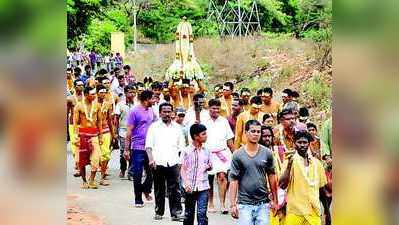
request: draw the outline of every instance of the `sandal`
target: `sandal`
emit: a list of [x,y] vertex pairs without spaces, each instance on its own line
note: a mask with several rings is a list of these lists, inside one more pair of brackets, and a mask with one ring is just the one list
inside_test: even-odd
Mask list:
[[89,189],[89,186],[87,182],[84,182],[81,186],[82,189]]
[[88,185],[90,189],[98,189],[98,186],[95,181],[90,181]]
[[216,213],[216,212],[215,208],[208,208],[208,213]]
[[100,185],[105,186],[109,186],[110,184],[104,179],[102,179],[99,183]]
[[73,176],[76,177],[80,177],[81,176],[79,171],[76,171]]

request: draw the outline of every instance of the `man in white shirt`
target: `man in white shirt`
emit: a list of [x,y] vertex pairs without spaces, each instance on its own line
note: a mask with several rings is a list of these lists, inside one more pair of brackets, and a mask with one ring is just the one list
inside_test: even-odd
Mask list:
[[[125,97],[124,88],[126,87],[126,83],[125,76],[121,75],[116,76],[118,77],[111,78],[113,79],[111,83],[111,89],[114,95],[119,96],[117,97],[121,100],[119,101],[124,101],[126,96]],[[116,79],[118,85],[116,86],[114,83]]]
[[151,90],[153,91],[154,95],[153,94],[154,103],[152,107],[157,119],[159,119],[159,106],[166,100],[162,99],[161,98],[161,88],[162,88],[161,84],[157,81],[156,81],[151,84]]
[[[195,123],[201,123],[206,120],[210,118],[208,110],[204,109],[205,101],[204,95],[199,93],[198,93],[193,96],[193,106],[187,110],[183,123],[187,128],[189,128]],[[199,122],[196,114],[196,110],[199,111]],[[190,137],[189,140],[191,144],[192,139]],[[190,136],[189,133],[188,136]]]
[[213,197],[213,184],[214,176],[217,175],[217,180],[220,199],[221,211],[224,214],[228,214],[228,209],[225,205],[226,194],[228,185],[227,176],[227,172],[229,169],[234,148],[234,134],[232,131],[227,119],[224,117],[220,116],[221,105],[221,101],[217,99],[212,99],[208,101],[209,114],[209,118],[200,121],[205,127],[206,125],[208,137],[204,147],[212,153],[211,156],[213,166],[212,170],[208,172],[209,176],[209,180],[211,184],[211,188],[209,190],[209,212],[215,212]]
[[146,149],[149,160],[149,164],[154,170],[153,176],[154,180],[155,204],[155,220],[161,220],[165,209],[165,190],[167,187],[171,218],[174,221],[178,221],[182,222],[183,218],[181,214],[181,197],[179,191],[179,167],[180,161],[179,152],[183,150],[185,146],[184,139],[180,126],[171,120],[171,115],[173,111],[173,107],[170,103],[164,102],[159,107],[159,112],[161,119],[151,124],[148,130],[146,140]]
[[[125,85],[124,91],[126,98],[126,99],[118,102],[115,108],[115,123],[118,133],[119,144],[120,150],[120,173],[119,178],[124,178],[125,177],[125,173],[127,169],[127,161],[124,157],[123,154],[125,147],[125,141],[127,130],[127,125],[126,120],[127,116],[134,106],[135,90],[134,86],[130,85],[126,86]],[[131,180],[132,174],[128,175],[129,180]]]

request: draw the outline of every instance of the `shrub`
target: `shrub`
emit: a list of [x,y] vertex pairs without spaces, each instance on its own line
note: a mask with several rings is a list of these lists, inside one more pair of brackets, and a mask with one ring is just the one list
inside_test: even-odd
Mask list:
[[326,83],[322,78],[320,74],[318,74],[320,73],[316,74],[310,79],[303,83],[302,90],[301,90],[304,94],[306,99],[310,100],[311,105],[319,108],[323,110],[328,110],[331,106],[332,90],[331,86]]

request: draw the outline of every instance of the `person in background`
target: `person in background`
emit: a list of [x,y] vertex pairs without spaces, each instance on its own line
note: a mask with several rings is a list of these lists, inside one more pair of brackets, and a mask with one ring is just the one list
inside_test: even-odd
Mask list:
[[309,111],[306,107],[302,107],[300,108],[299,109],[299,120],[301,123],[305,123],[305,124],[309,122],[310,122],[309,119]]
[[239,114],[243,112],[244,102],[244,100],[240,99],[234,99],[232,103],[232,112],[230,116],[227,119],[232,130],[235,135],[235,131],[237,119],[239,115]]
[[136,79],[134,74],[130,66],[129,65],[125,65],[124,67],[123,65],[124,75],[125,73],[125,78],[128,84],[132,84],[136,83]]
[[251,94],[250,90],[247,88],[242,88],[240,92],[241,99],[244,101],[244,106],[243,104],[244,111],[248,111],[250,108],[249,99],[250,101]]
[[[117,129],[119,142],[120,152],[120,172],[119,176],[120,178],[124,178],[125,177],[125,173],[128,168],[127,165],[128,165],[128,161],[124,158],[123,154],[125,147],[127,128],[127,117],[134,106],[135,90],[134,86],[130,85],[129,85],[124,88],[125,96],[126,96],[125,100],[122,100],[117,103],[115,110],[115,126]],[[132,174],[129,174],[128,177],[131,181]]]
[[263,115],[262,124],[266,126],[274,126],[275,122],[274,123],[274,119],[272,115],[268,113],[267,113]]
[[327,185],[326,186],[325,191],[320,190],[320,200],[323,206],[324,217],[325,225],[331,225],[332,221],[331,216],[331,212],[332,194],[332,157],[329,155],[324,155],[322,159],[325,165],[325,169],[327,181]]
[[123,59],[120,53],[118,52],[117,52],[115,57],[114,59],[115,63],[115,67],[120,68],[122,67],[123,63]]
[[80,76],[80,80],[82,80],[85,84],[85,85],[87,84],[89,79],[93,76],[92,71],[92,67],[89,65],[85,65],[84,70],[86,71]]
[[274,136],[275,145],[283,147],[285,152],[295,151],[294,150],[294,136],[296,129],[296,123],[297,125],[296,118],[294,112],[288,109],[284,109],[283,111],[279,113],[278,120],[279,118],[279,124],[275,127],[273,132],[275,136],[275,138]]
[[[280,152],[278,146],[274,146],[274,140],[273,128],[270,126],[262,126],[261,129],[261,137],[259,141],[259,143],[272,151],[273,155],[274,162],[277,182],[282,172],[282,168],[284,156],[284,152]],[[277,195],[278,200],[277,203],[278,203],[277,210],[277,214],[270,213],[270,224],[273,225],[279,225],[284,217],[284,213],[282,209],[285,204],[285,191],[280,188],[278,188]],[[270,187],[270,184],[267,186]]]
[[[183,123],[184,123],[186,127],[191,127],[192,124],[197,123],[201,123],[201,121],[209,119],[209,112],[206,108],[205,110],[205,98],[203,94],[198,93],[193,96],[193,100],[194,104],[187,110]],[[198,121],[196,117],[196,110],[200,111],[199,112],[199,114],[200,120]]]
[[250,101],[251,107],[249,111],[245,111],[238,116],[236,125],[235,138],[235,149],[239,148],[246,143],[245,125],[247,121],[252,120],[262,121],[264,115],[260,110],[262,104],[261,97],[257,96],[253,96]]
[[234,90],[234,86],[232,82],[225,82],[223,86],[223,95],[220,99],[221,105],[221,110],[220,115],[224,117],[228,117],[231,113],[231,106],[233,99],[232,94]]
[[333,154],[332,153],[332,119],[331,117],[325,121],[322,126],[321,133],[321,152],[322,156],[329,155]]
[[[80,67],[75,67],[73,73],[74,71],[74,75],[75,79],[80,79],[82,75],[82,71]],[[83,82],[85,82],[84,80]]]
[[125,79],[124,75],[118,75],[115,80],[116,80],[118,84],[116,87],[112,82],[111,87],[111,89],[114,95],[119,97],[118,98],[122,101],[123,101],[125,97],[124,90],[125,86],[127,85]]
[[292,100],[295,101],[297,104],[300,96],[298,92],[294,90],[291,92]]
[[217,84],[214,88],[214,92],[215,98],[219,99],[223,97],[223,85],[219,84]]
[[97,70],[101,69],[101,67],[103,63],[103,58],[101,54],[99,53],[97,54],[96,55],[96,70],[99,71]]
[[232,94],[233,100],[237,100],[240,99],[240,94],[237,92],[233,92]]
[[273,98],[273,91],[271,88],[267,87],[260,90],[260,95],[262,99],[263,104],[262,105],[261,111],[264,113],[268,113],[272,115],[274,117],[272,118],[277,118],[277,115],[280,110],[280,104],[276,101]]
[[89,55],[90,65],[92,70],[94,71],[96,70],[97,60],[97,55],[94,50],[94,48]]
[[108,73],[109,72],[111,71],[111,58],[109,54],[105,55],[104,59],[105,67]]
[[292,90],[288,88],[287,88],[283,90],[282,93],[282,102],[283,102],[282,106],[284,109],[284,105],[291,101],[292,101]]
[[185,146],[188,146],[189,142],[188,137],[188,132],[187,127],[183,124],[184,120],[186,111],[183,107],[180,107],[176,108],[176,113],[175,122],[180,125],[185,141]]
[[320,138],[318,137],[317,130],[317,126],[314,124],[309,122],[309,123],[305,124],[307,125],[307,131],[311,134],[313,141],[310,142],[309,148],[312,154],[312,156],[320,160],[323,158],[321,158],[320,145]]
[[111,70],[112,70],[116,67],[115,62],[115,58],[113,53],[110,53],[110,58]]
[[155,82],[151,83],[150,88],[152,90],[153,94],[153,105],[152,107],[156,116],[156,118],[159,118],[159,107],[164,101],[165,100],[161,99],[161,90],[162,88],[161,83],[157,82],[159,81],[153,81]]
[[166,102],[172,103],[170,94],[169,83],[167,82],[163,82],[162,84],[161,82],[162,90],[162,99]]

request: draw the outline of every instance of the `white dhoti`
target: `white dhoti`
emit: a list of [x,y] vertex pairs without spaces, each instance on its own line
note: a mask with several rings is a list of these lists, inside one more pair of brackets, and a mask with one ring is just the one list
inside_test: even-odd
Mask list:
[[220,150],[212,150],[211,158],[212,162],[212,170],[207,172],[210,175],[214,175],[221,172],[227,173],[230,167],[232,156],[232,154],[230,150],[228,149],[222,149]]

